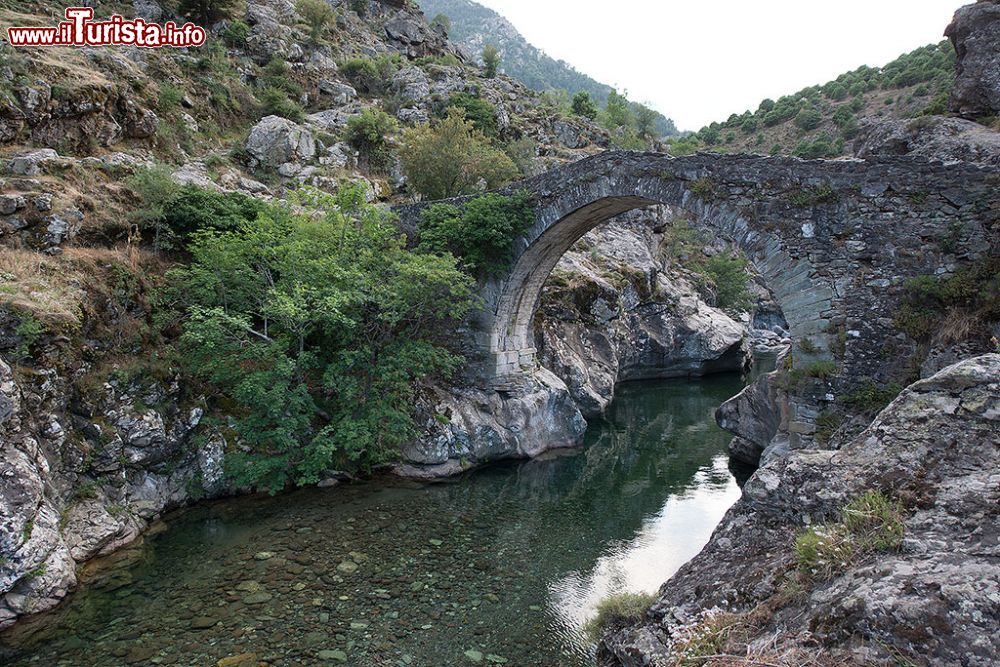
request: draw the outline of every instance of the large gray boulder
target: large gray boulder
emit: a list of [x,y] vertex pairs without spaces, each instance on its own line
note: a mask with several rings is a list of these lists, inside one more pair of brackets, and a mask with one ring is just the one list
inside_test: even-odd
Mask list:
[[392,77],[391,84],[392,89],[400,96],[406,105],[427,103],[430,98],[430,85],[426,74],[418,67],[408,67],[400,70]]
[[736,436],[730,446],[729,450],[732,457],[744,463],[756,465],[760,462],[762,454],[775,437],[784,421],[780,407],[778,379],[777,373],[768,373],[760,376],[737,395],[723,403],[716,411],[715,418],[719,426]]
[[945,33],[950,39],[957,53],[957,76],[953,87],[949,105],[951,110],[963,116],[972,118],[1000,113],[1000,0],[981,0],[958,10]]
[[265,117],[252,128],[246,143],[246,149],[261,166],[277,167],[285,163],[302,161],[314,157],[316,150],[315,142],[312,134],[308,129],[282,117],[271,115]]
[[901,155],[920,156],[947,163],[958,162],[968,162],[988,166],[1000,166],[1000,133],[968,120],[936,116],[930,116],[913,119],[874,122],[865,127],[854,145],[855,156],[865,159]]
[[[606,636],[598,649],[598,664],[607,667],[672,664],[678,662],[678,640],[690,635],[692,626],[725,612],[746,620],[747,640],[715,652],[740,654],[755,647],[781,659],[781,664],[910,664],[982,667],[995,664],[1000,651],[1000,636],[996,633],[1000,578],[1000,484],[1000,354],[991,354],[962,361],[908,387],[859,435],[838,451],[798,449],[761,467],[746,484],[742,498],[728,511],[706,547],[661,587],[659,597],[642,623]],[[807,525],[835,520],[843,506],[870,490],[879,490],[902,503],[904,530],[901,549],[850,558],[829,577],[797,577],[795,539]],[[756,608],[754,617],[741,616]]]

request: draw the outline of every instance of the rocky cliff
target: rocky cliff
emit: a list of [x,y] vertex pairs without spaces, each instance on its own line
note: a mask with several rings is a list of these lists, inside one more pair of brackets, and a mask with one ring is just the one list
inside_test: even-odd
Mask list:
[[[1000,354],[964,360],[908,387],[857,437],[837,451],[803,449],[765,463],[747,483],[742,499],[727,513],[704,550],[661,587],[658,599],[641,623],[606,635],[599,648],[599,664],[631,667],[682,664],[827,664],[872,665],[909,664],[986,666],[994,663],[1000,649],[996,635],[1000,502],[996,474],[1000,460]],[[879,507],[869,499],[881,496],[891,500]]]

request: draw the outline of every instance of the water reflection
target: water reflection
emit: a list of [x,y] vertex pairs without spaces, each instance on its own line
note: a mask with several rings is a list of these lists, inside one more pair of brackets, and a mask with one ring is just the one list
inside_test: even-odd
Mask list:
[[315,664],[341,658],[358,667],[393,665],[432,666],[469,664],[466,650],[505,659],[509,665],[592,665],[591,649],[579,629],[601,598],[618,591],[653,591],[705,543],[717,521],[739,494],[723,453],[729,437],[713,424],[714,407],[740,389],[740,377],[718,376],[695,381],[645,383],[622,387],[605,421],[591,426],[585,448],[575,455],[493,466],[456,483],[425,486],[387,482],[299,492],[275,498],[244,498],[200,507],[175,517],[167,530],[133,552],[132,564],[103,571],[102,583],[80,591],[57,612],[37,619],[2,640],[18,648],[5,665],[108,665],[137,664],[209,665],[226,656],[252,651],[273,665]]

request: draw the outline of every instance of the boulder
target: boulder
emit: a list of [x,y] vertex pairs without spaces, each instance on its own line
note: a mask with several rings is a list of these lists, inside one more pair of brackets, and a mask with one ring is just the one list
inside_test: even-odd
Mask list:
[[716,410],[715,419],[720,427],[736,436],[729,449],[731,457],[753,466],[758,464],[765,449],[770,445],[782,423],[782,416],[779,407],[777,377],[777,373],[768,373],[760,376],[736,396],[726,401]]
[[[764,465],[747,482],[741,499],[728,511],[705,548],[660,588],[659,597],[643,621],[605,636],[598,647],[599,666],[676,664],[674,646],[696,624],[721,612],[741,615],[756,609],[745,643],[761,647],[784,664],[897,664],[900,660],[927,665],[993,665],[1000,654],[1000,636],[995,632],[1000,573],[996,537],[1000,523],[1000,447],[1000,354],[990,354],[961,361],[907,387],[864,431],[837,451],[799,449]],[[901,503],[903,530],[901,548],[847,557],[829,576],[796,576],[796,539],[809,525],[837,521],[845,505],[874,489]]]
[[343,105],[348,103],[357,97],[357,91],[352,86],[338,81],[330,80],[324,80],[319,83],[319,88],[320,92],[332,98],[333,102],[338,105]]
[[54,149],[45,148],[14,156],[8,161],[7,166],[8,170],[15,175],[30,176],[38,176],[48,165],[60,160],[57,153]]
[[290,120],[275,115],[271,115],[264,118],[252,128],[246,143],[246,149],[260,165],[276,168],[282,164],[310,159],[315,155],[316,147],[312,133],[306,128],[299,125]]
[[972,118],[1000,113],[1000,0],[980,0],[958,10],[944,34],[950,39],[957,53],[957,75],[952,90],[948,108],[964,117]]
[[1000,134],[972,121],[962,119],[936,116],[929,116],[914,119],[894,120],[881,120],[867,124],[854,145],[855,156],[866,159],[890,156],[919,156],[946,163],[967,162],[988,166],[1000,166]]
[[396,72],[391,81],[391,88],[403,99],[404,105],[418,106],[427,102],[430,97],[430,85],[426,74],[419,67],[407,67]]

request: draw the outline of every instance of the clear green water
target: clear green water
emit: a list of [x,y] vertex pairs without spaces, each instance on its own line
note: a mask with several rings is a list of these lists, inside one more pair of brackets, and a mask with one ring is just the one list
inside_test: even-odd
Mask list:
[[653,591],[700,548],[740,491],[724,456],[728,436],[714,425],[713,409],[743,386],[738,375],[722,375],[694,381],[672,381],[622,386],[606,422],[591,424],[585,448],[568,456],[489,467],[454,483],[422,485],[387,480],[323,490],[306,490],[273,498],[244,498],[205,505],[170,517],[167,529],[126,552],[55,612],[36,618],[5,638],[5,665],[214,665],[219,658],[252,651],[272,665],[448,666],[504,664],[524,667],[592,665],[591,647],[580,628],[602,598],[617,591]]

